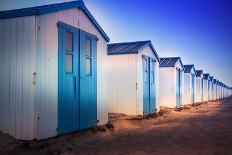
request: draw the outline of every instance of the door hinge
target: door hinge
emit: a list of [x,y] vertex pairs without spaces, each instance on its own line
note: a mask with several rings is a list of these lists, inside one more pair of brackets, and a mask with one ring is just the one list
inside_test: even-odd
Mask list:
[[137,89],[137,81],[136,83],[136,91]]

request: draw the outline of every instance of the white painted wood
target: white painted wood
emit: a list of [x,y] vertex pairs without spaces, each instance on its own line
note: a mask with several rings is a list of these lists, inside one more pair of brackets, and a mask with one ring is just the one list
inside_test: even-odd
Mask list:
[[202,82],[203,77],[196,77],[196,91],[195,102],[203,102],[203,96],[202,98],[203,94],[203,89],[202,85],[203,81]]
[[135,115],[137,112],[136,106],[137,108],[136,97],[136,73],[137,67],[136,69],[137,63],[137,56],[136,54],[133,54],[129,55],[112,55],[108,56],[109,68],[109,98],[110,96],[109,105],[109,112],[112,113],[123,113],[129,115]]
[[99,125],[104,124],[108,122],[108,104],[109,100],[108,89],[108,73],[107,54],[106,50],[107,46],[105,39],[103,37],[87,17],[84,12],[79,9],[68,9],[70,10],[61,11],[43,15],[36,17],[38,31],[37,48],[37,76],[36,99],[36,113],[37,113],[35,117],[39,117],[39,120],[36,120],[37,132],[37,138],[40,139],[55,136],[58,124],[58,77],[58,29],[57,24],[59,20],[65,23],[95,35],[99,38],[97,45],[97,106]]
[[[115,55],[108,55],[109,75],[109,99],[110,97],[109,104],[109,113],[120,113],[128,115],[143,115],[143,72],[142,59],[142,55],[145,55],[155,59],[156,61],[155,67],[156,67],[155,77],[156,95],[156,103],[157,107],[156,108],[159,112],[159,103],[158,96],[159,96],[158,92],[159,68],[158,61],[154,55],[150,47],[146,47],[138,54]],[[137,84],[137,90],[135,89]]]
[[[183,97],[183,90],[184,86],[183,79],[183,69],[179,60],[174,67],[160,67],[160,71],[159,78],[160,76],[159,85],[159,90],[160,106],[165,107],[171,108],[175,108],[177,105],[176,101],[177,101],[176,95],[177,93],[177,80],[177,68],[180,69],[181,69],[181,97]],[[182,98],[181,101],[182,103]]]
[[11,19],[0,20],[1,31],[3,35],[2,35],[0,42],[1,48],[1,55],[3,51],[3,60],[0,64],[0,66],[3,70],[1,87],[3,88],[2,97],[0,98],[1,110],[2,111],[0,120],[1,124],[1,131],[9,134],[19,139],[29,140],[35,138],[34,131],[34,95],[32,81],[32,71],[29,69],[34,66],[31,55],[35,50],[34,45],[36,44],[32,41],[36,38],[31,38],[35,33],[34,29],[35,23],[34,21],[35,17],[23,17],[19,18],[15,18]]
[[204,78],[203,86],[204,84],[203,91],[203,97],[204,95],[203,99],[205,103],[206,102],[209,100],[209,96],[208,93],[209,95],[208,84],[209,83],[207,79],[206,81]]

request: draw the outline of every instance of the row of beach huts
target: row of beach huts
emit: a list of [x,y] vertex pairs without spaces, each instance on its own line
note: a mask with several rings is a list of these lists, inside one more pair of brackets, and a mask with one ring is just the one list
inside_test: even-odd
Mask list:
[[171,108],[179,108],[185,105],[225,98],[231,96],[232,90],[210,74],[206,73],[202,70],[195,69],[194,65],[184,65],[180,57],[174,57],[160,58],[158,54],[150,41],[142,41],[118,43],[109,43],[110,39],[103,30],[86,7],[82,0],[55,4],[0,12],[0,123],[0,131],[21,140],[44,139],[58,135],[72,132],[91,127],[108,123],[108,113],[120,113],[130,115],[145,115],[158,112],[161,106]]

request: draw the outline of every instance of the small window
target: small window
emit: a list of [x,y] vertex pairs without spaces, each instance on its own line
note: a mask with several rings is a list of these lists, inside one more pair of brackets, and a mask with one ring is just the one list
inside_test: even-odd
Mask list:
[[73,51],[73,34],[70,32],[66,32],[66,51],[71,52]]
[[147,59],[144,59],[144,72],[145,76],[144,74],[144,80],[147,81],[148,81],[148,64]]
[[86,56],[91,56],[91,40],[90,39],[86,39]]
[[68,54],[66,54],[66,73],[72,73],[73,59],[72,55]]
[[86,58],[86,75],[89,76],[91,75],[91,58]]

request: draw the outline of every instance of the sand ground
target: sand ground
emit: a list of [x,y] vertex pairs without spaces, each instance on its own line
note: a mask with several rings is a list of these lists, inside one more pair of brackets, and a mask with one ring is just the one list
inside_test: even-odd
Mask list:
[[112,114],[110,116],[110,123],[114,126],[101,127],[97,129],[89,129],[70,134],[57,137],[41,141],[32,141],[28,142],[15,140],[15,139],[0,132],[0,154],[26,154],[30,155],[45,154],[86,154],[103,155],[107,154],[118,155],[130,154],[133,155],[148,154],[189,155],[232,155],[232,97],[224,100],[205,103],[195,106],[186,108],[180,111],[170,110],[164,110],[157,116],[152,116],[146,118]]

